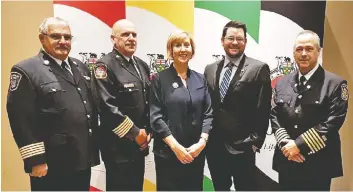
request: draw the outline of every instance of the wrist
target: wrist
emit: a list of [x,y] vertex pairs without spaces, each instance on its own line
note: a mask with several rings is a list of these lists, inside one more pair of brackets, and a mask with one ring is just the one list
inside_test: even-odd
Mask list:
[[205,144],[207,144],[208,140],[209,139],[201,136],[199,142],[201,142]]

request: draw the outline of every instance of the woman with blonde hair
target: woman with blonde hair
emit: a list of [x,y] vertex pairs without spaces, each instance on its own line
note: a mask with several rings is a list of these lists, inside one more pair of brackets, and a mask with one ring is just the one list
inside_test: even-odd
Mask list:
[[173,60],[173,64],[167,69],[157,74],[152,81],[151,85],[150,104],[150,121],[154,136],[154,149],[157,180],[157,191],[201,191],[203,183],[203,173],[205,158],[204,149],[208,139],[208,134],[211,129],[212,115],[211,100],[204,77],[188,67],[189,60],[192,58],[195,52],[195,47],[193,39],[187,32],[179,31],[171,34],[167,43],[167,50],[168,58]]

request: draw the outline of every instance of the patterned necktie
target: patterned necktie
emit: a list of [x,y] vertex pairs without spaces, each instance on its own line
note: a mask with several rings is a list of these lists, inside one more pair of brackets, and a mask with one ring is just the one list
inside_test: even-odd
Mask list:
[[233,63],[230,62],[226,67],[227,67],[227,68],[223,76],[223,78],[221,82],[220,89],[220,94],[221,102],[223,102],[223,100],[227,92],[231,78],[232,71],[233,67]]
[[64,60],[61,65],[62,69],[67,73],[71,75],[72,75],[71,71],[69,70],[68,65]]

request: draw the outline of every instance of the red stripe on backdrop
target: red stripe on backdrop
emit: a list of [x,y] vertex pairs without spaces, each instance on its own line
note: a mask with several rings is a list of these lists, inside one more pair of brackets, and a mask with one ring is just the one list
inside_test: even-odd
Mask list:
[[77,8],[90,14],[94,16],[102,21],[111,27],[117,20],[121,19],[126,18],[126,16],[125,1],[56,1],[54,0],[54,4],[60,4]]

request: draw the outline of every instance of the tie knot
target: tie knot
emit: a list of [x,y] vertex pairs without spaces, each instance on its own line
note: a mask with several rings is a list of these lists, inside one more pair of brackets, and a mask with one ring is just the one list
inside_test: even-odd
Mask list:
[[229,62],[226,67],[231,68],[235,65],[233,64],[235,63]]
[[301,76],[299,80],[301,85],[303,85],[304,84],[306,80],[305,76]]
[[68,64],[64,61],[63,61],[61,65],[61,66],[64,70]]

